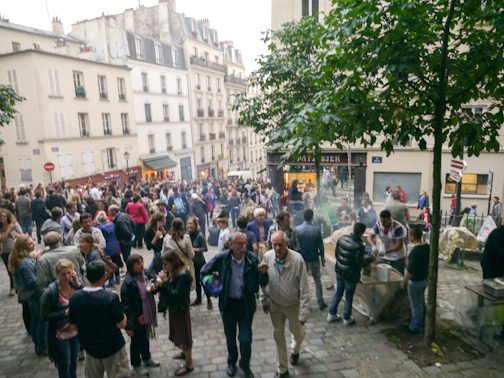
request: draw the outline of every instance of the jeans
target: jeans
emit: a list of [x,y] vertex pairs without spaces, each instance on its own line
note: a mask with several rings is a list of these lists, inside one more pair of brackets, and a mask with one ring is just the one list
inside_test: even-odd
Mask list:
[[145,326],[139,326],[134,329],[134,335],[131,339],[130,351],[131,359],[131,365],[134,367],[140,367],[142,359],[145,362],[150,360],[151,358],[149,339],[147,335]]
[[232,207],[231,209],[231,213],[233,225],[234,228],[238,227],[236,222],[239,215],[240,211],[239,207]]
[[42,220],[36,219],[35,222],[36,228],[37,240],[39,244],[40,244],[42,240],[41,231],[42,226],[44,222],[44,220]]
[[29,307],[31,316],[31,334],[34,345],[37,350],[43,350],[47,348],[45,337],[47,323],[42,321],[40,310],[40,297],[36,294],[26,301]]
[[137,223],[136,226],[135,239],[133,243],[134,244],[133,247],[136,248],[142,248],[143,246],[143,239],[145,231],[145,223]]
[[30,215],[21,218],[19,222],[22,229],[23,233],[27,234],[31,237],[32,236],[33,222],[31,214],[28,214]]
[[245,310],[245,304],[243,299],[228,298],[227,300],[226,307],[222,313],[222,317],[227,344],[228,354],[228,364],[235,365],[238,359],[238,351],[236,343],[236,330],[238,325],[239,332],[238,339],[240,343],[240,367],[245,370],[250,368],[252,336],[252,325],[253,317],[247,317]]
[[76,378],[77,363],[80,346],[79,336],[77,335],[71,339],[65,340],[61,340],[57,339],[57,346],[59,351],[61,355],[61,359],[58,363],[58,372],[59,378]]
[[277,205],[276,208],[274,204],[271,209],[272,213],[272,218],[275,220],[279,210]]
[[428,280],[417,281],[413,281],[409,280],[407,288],[412,312],[412,317],[411,322],[409,326],[410,330],[414,332],[420,332],[425,324],[426,309],[425,294],[425,290],[427,286]]
[[306,265],[307,271],[311,271],[313,279],[314,279],[316,291],[316,296],[318,305],[321,306],[324,304],[322,286],[320,278],[321,277],[320,266],[320,260],[316,259],[318,260],[311,262],[306,262]]
[[337,308],[342,297],[345,291],[345,307],[343,319],[348,320],[351,318],[352,310],[353,297],[356,289],[357,283],[349,280],[339,274],[336,274],[337,288],[335,295],[333,297],[329,311],[329,313],[333,315],[337,314]]
[[119,242],[121,253],[125,264],[127,260],[130,255],[132,247],[132,243],[130,242]]

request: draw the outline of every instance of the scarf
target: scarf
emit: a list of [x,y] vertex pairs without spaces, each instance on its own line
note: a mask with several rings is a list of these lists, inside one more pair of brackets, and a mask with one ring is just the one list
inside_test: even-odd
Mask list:
[[195,240],[199,233],[200,232],[196,230],[195,232],[189,232],[188,230],[189,237],[190,235],[191,243],[192,244],[193,244]]
[[137,283],[139,290],[142,303],[143,315],[143,320],[146,330],[149,340],[155,338],[155,327],[157,326],[156,311],[155,301],[153,295],[147,292],[146,286],[147,282],[144,275],[134,277]]

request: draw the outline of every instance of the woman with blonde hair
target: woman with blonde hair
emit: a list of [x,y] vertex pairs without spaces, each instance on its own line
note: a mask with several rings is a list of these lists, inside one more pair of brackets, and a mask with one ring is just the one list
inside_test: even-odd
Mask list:
[[54,274],[56,278],[43,293],[40,308],[42,319],[48,322],[48,330],[47,335],[49,359],[54,362],[58,369],[58,374],[59,378],[68,377],[76,378],[77,362],[80,346],[80,342],[77,330],[73,329],[69,321],[69,302],[72,295],[84,286],[79,280],[77,274],[71,261],[67,259],[59,259],[54,266]]
[[[175,376],[182,376],[194,370],[194,364],[192,358],[192,336],[190,312],[189,308],[190,302],[190,293],[193,280],[189,271],[189,267],[176,251],[171,250],[162,255],[162,259],[164,270],[159,273],[157,277],[162,283],[160,290],[159,311],[165,313],[169,310],[169,321],[170,333],[169,338],[178,348],[183,349],[181,353],[173,358],[175,359],[184,359],[186,363],[174,372]],[[181,219],[177,218],[174,222],[178,220],[183,223]]]
[[165,252],[172,251],[176,252],[182,259],[187,266],[192,278],[191,290],[196,289],[195,281],[194,264],[192,260],[195,255],[190,237],[189,235],[185,233],[185,228],[183,220],[180,218],[175,218],[170,229],[163,242],[163,256]]
[[78,193],[74,193],[71,198],[71,202],[73,202],[76,204],[77,208],[77,212],[82,215],[83,211],[81,197]]
[[8,210],[4,208],[0,208],[0,233],[1,255],[3,261],[8,271],[10,283],[10,289],[9,296],[14,297],[15,293],[13,275],[9,270],[8,265],[9,257],[14,245],[15,240],[18,236],[22,234],[22,230],[19,224],[16,220],[12,213]]
[[36,352],[38,356],[47,355],[47,348],[45,338],[46,325],[43,321],[40,312],[40,303],[41,293],[38,289],[36,283],[36,253],[34,253],[35,244],[30,236],[26,235],[21,235],[16,240],[12,249],[11,256],[9,263],[9,271],[13,274],[18,292],[18,298],[21,303],[27,303],[31,316],[31,333]]

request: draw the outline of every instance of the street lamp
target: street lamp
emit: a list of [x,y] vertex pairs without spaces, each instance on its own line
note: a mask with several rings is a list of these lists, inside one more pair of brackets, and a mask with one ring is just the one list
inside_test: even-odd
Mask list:
[[126,150],[124,153],[124,157],[126,161],[127,170],[126,168],[127,183],[128,181],[129,183],[129,171],[128,173],[129,167],[129,161],[130,155],[129,151]]

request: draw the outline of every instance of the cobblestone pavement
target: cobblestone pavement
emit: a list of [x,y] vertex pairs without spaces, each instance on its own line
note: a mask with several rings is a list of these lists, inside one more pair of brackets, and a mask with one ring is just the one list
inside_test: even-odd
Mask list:
[[[320,311],[316,304],[313,281],[310,277],[311,295],[311,316],[306,325],[307,331],[298,367],[290,367],[291,375],[318,377],[386,376],[399,377],[408,377],[426,375],[453,376],[504,376],[504,355],[501,351],[486,355],[486,359],[437,367],[420,368],[403,353],[380,332],[385,328],[394,327],[392,323],[380,323],[371,327],[363,316],[354,311],[357,325],[345,328],[341,323],[328,324],[325,319],[328,311]],[[1,266],[0,274],[0,377],[57,377],[57,371],[47,358],[37,357],[33,345],[22,324],[21,309],[16,297],[8,298],[8,279],[5,268]],[[226,377],[227,355],[225,338],[216,300],[214,298],[214,310],[208,311],[204,300],[202,305],[191,309],[192,327],[194,341],[193,352],[195,371],[189,376],[202,377]],[[252,370],[258,377],[273,378],[276,368],[276,351],[269,317],[258,307],[253,324],[253,337]],[[467,284],[478,282],[481,276],[478,264],[469,262],[476,270],[455,271],[441,262],[439,273],[439,318],[445,321],[453,319],[453,310],[457,295]],[[171,376],[180,363],[172,358],[178,351],[168,340],[168,321],[160,317],[156,340],[151,342],[152,356],[162,362],[161,368],[149,368],[150,376],[157,377]],[[333,268],[329,262],[322,277],[325,301],[329,304],[334,292],[324,289],[334,283]],[[147,264],[151,258],[149,252],[144,249],[139,252],[144,256]],[[79,362],[78,375],[84,377],[84,363]],[[217,252],[211,247],[207,259]],[[240,370],[236,376],[244,376]],[[126,341],[128,336],[124,333]]]

